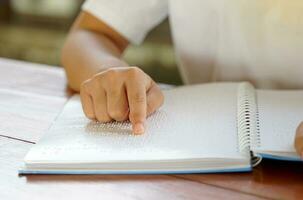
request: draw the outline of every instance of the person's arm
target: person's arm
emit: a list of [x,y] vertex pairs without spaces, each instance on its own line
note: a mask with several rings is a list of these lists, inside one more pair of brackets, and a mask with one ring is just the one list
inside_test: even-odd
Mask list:
[[82,12],[79,16],[74,24],[62,50],[62,63],[65,69],[69,85],[72,89],[80,93],[82,105],[84,112],[88,118],[95,119],[102,122],[108,122],[112,120],[121,121],[129,119],[133,126],[133,133],[139,134],[144,132],[144,126],[145,118],[163,104],[163,94],[155,82],[139,68],[133,66],[129,67],[126,62],[121,59],[122,54],[128,45],[128,41],[118,33],[100,20],[86,12]]
[[117,67],[128,66],[122,59],[121,61],[121,56],[129,42],[104,23],[88,13],[83,12],[78,16],[67,38],[64,46],[62,50],[62,63],[66,71],[69,85],[72,89],[78,92],[80,91],[80,87],[83,82],[97,73],[111,67]]

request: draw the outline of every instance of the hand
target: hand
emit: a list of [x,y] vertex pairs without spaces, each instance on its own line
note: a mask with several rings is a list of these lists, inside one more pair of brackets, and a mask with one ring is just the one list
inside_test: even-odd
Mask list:
[[301,122],[296,131],[295,142],[295,147],[297,152],[301,157],[303,160],[303,122]]
[[129,119],[132,124],[132,129],[134,134],[140,134],[144,133],[144,124],[147,116],[151,114],[163,104],[164,97],[161,91],[155,82],[146,74],[140,69],[136,67],[125,67],[123,68],[112,68],[97,74],[91,78],[82,83],[80,90],[80,93],[83,110],[85,114],[88,118],[97,120],[101,122],[109,122],[113,120],[122,121]]

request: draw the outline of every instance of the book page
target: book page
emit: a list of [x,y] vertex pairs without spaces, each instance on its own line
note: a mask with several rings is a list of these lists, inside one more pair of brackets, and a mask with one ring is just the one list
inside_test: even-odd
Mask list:
[[146,126],[146,132],[142,135],[136,136],[131,134],[131,126],[128,122],[120,123],[116,122],[110,123],[100,123],[91,121],[84,116],[79,98],[79,96],[74,96],[66,105],[61,114],[50,130],[45,136],[29,153],[25,159],[26,163],[37,162],[85,163],[90,162],[96,163],[100,162],[137,161],[166,160],[203,158],[231,158],[238,159],[243,157],[239,152],[238,146],[237,125],[236,117],[237,113],[237,88],[238,84],[232,83],[226,84],[208,84],[184,87],[164,91],[165,99],[164,105],[155,113],[147,119]]
[[253,149],[258,151],[285,152],[295,152],[294,141],[296,129],[301,121],[303,121],[303,91],[283,91],[261,90],[257,90],[257,98],[259,121],[259,125],[260,133],[259,144]]

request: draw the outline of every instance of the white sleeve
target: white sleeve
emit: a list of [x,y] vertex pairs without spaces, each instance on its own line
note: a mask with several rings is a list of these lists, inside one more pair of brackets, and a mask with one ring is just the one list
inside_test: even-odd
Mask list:
[[168,9],[168,0],[86,0],[82,7],[82,11],[83,10],[93,15],[103,21],[127,39],[128,39],[130,43],[136,44],[140,44],[144,39],[148,32],[162,21],[164,20],[167,15]]

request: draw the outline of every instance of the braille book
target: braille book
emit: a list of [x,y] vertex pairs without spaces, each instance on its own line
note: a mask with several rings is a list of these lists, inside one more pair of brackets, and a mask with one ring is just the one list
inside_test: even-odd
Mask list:
[[165,103],[160,109],[147,118],[146,125],[146,132],[142,135],[132,135],[130,122],[121,122],[101,123],[92,121],[86,118],[82,110],[80,99],[78,95],[73,96],[66,104],[64,108],[51,127],[37,144],[29,151],[24,160],[24,166],[19,170],[19,174],[152,174],[240,172],[251,171],[253,166],[261,162],[262,158],[278,159],[288,161],[301,161],[300,157],[296,155],[293,144],[296,128],[303,119],[303,91],[287,90],[280,91],[268,90],[257,90],[251,84],[245,82],[241,83],[213,83],[179,87],[164,91]]

